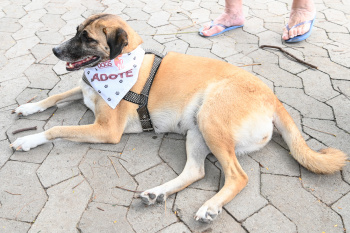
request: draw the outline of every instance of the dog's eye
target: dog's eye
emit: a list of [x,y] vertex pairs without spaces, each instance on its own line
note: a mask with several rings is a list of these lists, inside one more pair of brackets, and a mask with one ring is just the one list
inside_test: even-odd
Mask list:
[[82,36],[82,40],[87,42],[91,42],[95,41],[95,40],[89,37],[87,32],[85,31],[83,31]]

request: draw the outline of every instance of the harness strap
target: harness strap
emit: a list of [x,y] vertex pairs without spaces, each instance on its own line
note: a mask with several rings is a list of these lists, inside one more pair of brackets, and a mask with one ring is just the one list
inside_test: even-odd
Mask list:
[[[140,94],[135,93],[135,92],[130,91],[122,98],[125,100],[139,105],[139,108],[137,110],[143,131],[145,132],[154,130],[153,125],[151,121],[149,112],[147,107],[149,94],[151,87],[152,84],[157,71],[164,56],[156,51],[145,49],[145,54],[154,54],[155,56],[153,64],[148,78],[143,89]],[[91,85],[84,74],[83,77],[83,81],[89,85],[91,86]]]

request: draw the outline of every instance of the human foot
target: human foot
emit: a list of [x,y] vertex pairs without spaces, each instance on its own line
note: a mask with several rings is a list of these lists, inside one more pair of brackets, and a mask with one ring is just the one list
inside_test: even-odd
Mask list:
[[[306,34],[311,28],[311,21],[315,18],[316,12],[316,11],[313,4],[310,4],[310,5],[302,7],[298,7],[292,8],[289,19],[288,26],[284,30],[282,38],[285,41],[298,36]],[[299,26],[293,27],[293,26],[297,25],[300,24]],[[293,4],[294,6],[294,1]],[[302,23],[305,22],[304,24]]]
[[[242,26],[244,22],[244,16],[242,11],[231,11],[229,12],[225,12],[218,17],[218,18],[211,22],[204,25],[202,29],[200,30],[200,34],[206,37],[212,36],[218,34],[223,31],[228,27],[237,26]],[[226,27],[224,27],[220,25],[224,25]]]

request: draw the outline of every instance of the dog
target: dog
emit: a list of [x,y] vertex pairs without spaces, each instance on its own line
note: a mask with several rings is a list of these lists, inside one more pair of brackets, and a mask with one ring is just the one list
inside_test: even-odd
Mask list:
[[[147,205],[165,201],[167,197],[181,190],[204,177],[204,163],[207,155],[212,152],[220,163],[225,175],[225,183],[221,190],[201,206],[195,215],[195,219],[204,222],[210,222],[222,211],[222,207],[236,196],[247,184],[248,178],[237,159],[237,155],[259,150],[267,144],[271,138],[274,126],[278,129],[288,146],[293,157],[303,166],[313,172],[326,174],[338,171],[345,165],[346,155],[340,150],[329,148],[316,152],[309,148],[291,117],[272,91],[258,78],[242,69],[218,60],[170,52],[163,58],[154,80],[149,95],[148,108],[155,133],[173,132],[186,135],[186,144],[187,160],[183,171],[178,177],[160,186],[144,191],[141,195],[142,201]],[[83,98],[85,104],[95,113],[95,122],[89,125],[75,126],[56,126],[43,132],[19,138],[13,142],[12,147],[19,150],[27,151],[41,144],[60,138],[78,142],[101,143],[118,143],[123,133],[138,133],[143,132],[135,104],[122,99],[113,110],[99,94],[85,82],[81,82],[80,86],[66,92],[52,96],[38,102],[21,105],[14,111],[25,116],[42,111],[59,103]],[[76,70],[88,67],[93,67],[133,51],[143,42],[140,36],[124,21],[118,16],[107,14],[98,14],[89,17],[78,26],[76,35],[71,39],[54,48],[53,52],[58,58],[67,62],[67,70]],[[156,55],[146,54],[143,59],[137,81],[130,90],[140,94],[150,73]],[[117,60],[118,65],[126,65]]]

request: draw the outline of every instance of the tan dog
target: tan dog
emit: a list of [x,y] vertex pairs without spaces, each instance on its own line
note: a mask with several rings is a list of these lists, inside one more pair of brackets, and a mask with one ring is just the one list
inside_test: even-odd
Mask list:
[[[170,52],[164,58],[157,73],[150,92],[148,107],[156,133],[173,132],[187,135],[186,143],[187,161],[183,172],[176,178],[162,185],[141,193],[142,200],[147,204],[164,201],[168,196],[183,189],[204,176],[204,161],[209,152],[213,153],[219,161],[225,174],[225,183],[223,188],[200,208],[196,214],[195,219],[205,222],[213,220],[221,211],[223,206],[239,193],[247,184],[248,178],[238,162],[236,155],[258,150],[267,144],[271,138],[274,124],[288,145],[293,156],[301,165],[316,173],[332,173],[339,170],[345,165],[346,155],[339,150],[330,148],[321,150],[319,154],[308,147],[289,114],[271,90],[255,76],[237,67],[221,61]],[[29,103],[18,107],[15,112],[26,115],[42,111],[60,102],[83,98],[85,103],[94,113],[96,118],[94,124],[79,126],[56,126],[44,132],[19,138],[11,146],[27,151],[41,144],[60,138],[80,142],[103,143],[118,143],[123,133],[138,133],[143,131],[136,110],[138,105],[122,100],[114,110],[86,83],[82,82],[80,86],[61,94],[55,95],[36,103]],[[55,55],[67,62],[68,71],[96,65],[101,62],[115,58],[120,54],[132,51],[143,42],[140,36],[118,16],[99,14],[90,17],[79,26],[75,37],[54,49]],[[140,93],[150,73],[154,55],[145,55],[138,80],[131,90]]]

